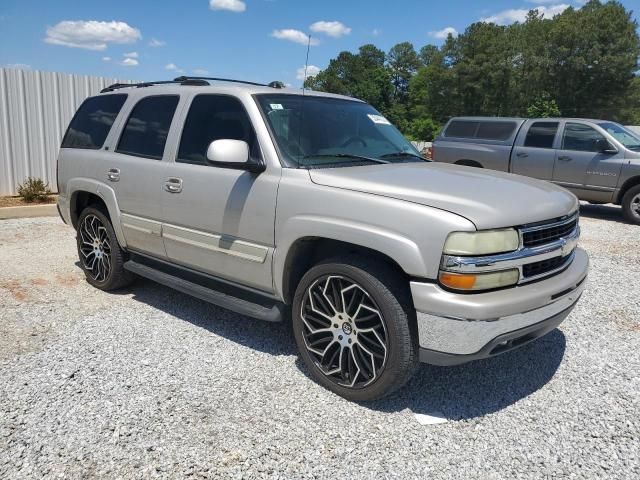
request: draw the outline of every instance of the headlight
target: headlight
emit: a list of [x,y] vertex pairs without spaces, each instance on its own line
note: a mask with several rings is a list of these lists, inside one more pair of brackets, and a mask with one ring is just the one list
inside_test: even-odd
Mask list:
[[514,229],[502,229],[498,230],[489,230],[474,232],[454,232],[449,235],[445,243],[444,250],[444,254],[455,255],[480,255],[493,254],[514,251],[518,249],[520,242],[518,232]]
[[512,269],[496,272],[477,274],[460,274],[441,271],[439,275],[439,281],[444,286],[456,290],[466,291],[489,290],[514,285],[518,283],[519,277],[519,273],[518,269]]

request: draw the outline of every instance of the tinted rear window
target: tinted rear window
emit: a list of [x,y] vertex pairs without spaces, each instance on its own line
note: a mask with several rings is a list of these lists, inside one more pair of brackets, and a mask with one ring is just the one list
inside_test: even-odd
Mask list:
[[449,137],[466,138],[474,138],[479,122],[475,121],[463,121],[455,120],[450,123],[445,132],[445,136]]
[[76,113],[73,118],[62,141],[62,148],[69,148],[100,149],[104,143],[111,128],[127,97],[125,93],[92,97],[85,100]]
[[552,149],[554,140],[559,124],[558,122],[534,122],[530,128],[525,139],[524,147],[543,148]]
[[492,121],[490,122],[480,122],[480,124],[476,134],[476,138],[491,140],[506,140],[511,137],[516,127],[516,122],[496,121]]
[[117,152],[154,159],[162,159],[165,145],[170,127],[179,99],[177,95],[166,96],[153,96],[144,98],[137,103],[133,109],[125,126],[117,147]]
[[506,121],[482,121],[454,120],[448,126],[444,134],[446,137],[463,138],[473,138],[485,140],[506,140],[510,138],[514,132],[517,126],[516,122]]

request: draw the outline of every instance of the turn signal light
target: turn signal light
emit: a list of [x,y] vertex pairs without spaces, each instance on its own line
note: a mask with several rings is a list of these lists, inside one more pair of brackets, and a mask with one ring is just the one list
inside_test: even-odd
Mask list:
[[454,290],[465,291],[474,291],[489,290],[513,285],[517,284],[519,277],[519,273],[518,269],[512,269],[496,272],[476,274],[461,274],[442,271],[439,274],[439,280],[441,285]]

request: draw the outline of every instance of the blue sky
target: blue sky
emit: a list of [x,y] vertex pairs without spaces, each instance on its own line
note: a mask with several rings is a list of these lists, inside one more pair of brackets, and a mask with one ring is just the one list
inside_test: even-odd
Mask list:
[[[550,16],[571,5],[578,8],[585,0],[492,0],[488,1],[350,0],[111,0],[107,1],[77,0],[40,1],[30,0],[0,0],[0,66],[22,65],[35,69],[143,80],[172,78],[183,73],[239,78],[265,82],[278,79],[298,87],[301,83],[300,72],[305,60],[304,34],[311,33],[315,45],[310,48],[310,73],[325,66],[341,50],[354,50],[364,43],[373,43],[386,51],[397,42],[410,41],[418,48],[428,43],[440,44],[447,31],[461,31],[472,22],[485,19],[505,24],[521,18],[529,8],[541,8]],[[637,0],[623,0],[623,4],[629,9],[640,7]]]

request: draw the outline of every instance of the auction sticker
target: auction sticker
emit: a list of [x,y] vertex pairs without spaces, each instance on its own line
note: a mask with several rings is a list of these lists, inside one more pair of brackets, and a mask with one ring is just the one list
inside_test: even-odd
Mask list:
[[377,124],[391,125],[390,124],[390,122],[384,117],[382,115],[368,114],[368,116],[371,120],[373,122]]

